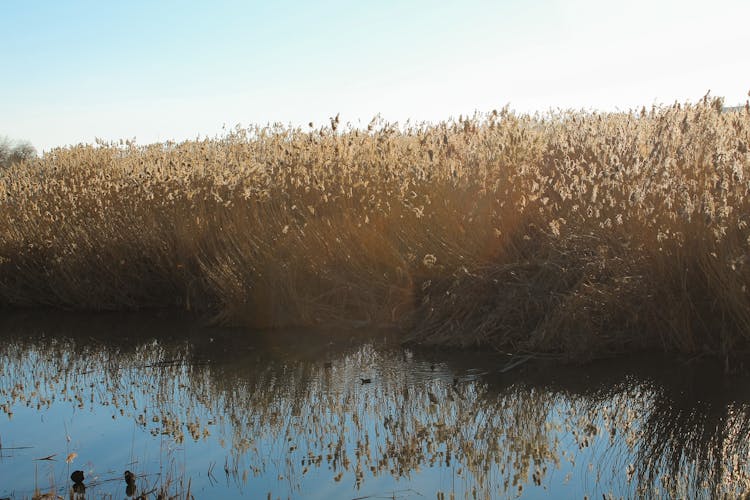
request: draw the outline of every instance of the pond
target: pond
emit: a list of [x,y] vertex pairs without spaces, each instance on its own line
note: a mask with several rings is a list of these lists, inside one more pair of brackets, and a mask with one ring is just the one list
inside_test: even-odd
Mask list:
[[[261,332],[203,327],[189,319],[154,313],[84,315],[28,312],[0,315],[0,498],[125,498],[129,497],[262,498],[585,498],[649,496],[697,497],[736,496],[750,488],[750,385],[746,377],[725,375],[721,366],[706,361],[647,356],[569,365],[490,353],[437,351],[405,347],[388,331],[288,330]],[[71,474],[81,470],[84,481],[73,484]]]

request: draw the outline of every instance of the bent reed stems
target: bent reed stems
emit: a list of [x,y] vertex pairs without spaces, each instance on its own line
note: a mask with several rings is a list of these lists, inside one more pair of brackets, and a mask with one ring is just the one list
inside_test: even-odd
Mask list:
[[365,130],[341,125],[337,116],[326,127],[303,129],[278,125],[232,130],[221,138],[140,146],[131,141],[59,148],[0,172],[0,305],[102,310],[177,306],[195,311],[220,323],[262,327],[326,324],[393,325],[403,328],[410,340],[449,346],[489,346],[504,350],[561,353],[575,358],[644,349],[731,356],[746,352],[750,335],[749,263],[750,107],[724,112],[721,99],[707,95],[699,101],[625,113],[561,112],[531,115],[504,110],[433,124],[391,124],[376,118]]

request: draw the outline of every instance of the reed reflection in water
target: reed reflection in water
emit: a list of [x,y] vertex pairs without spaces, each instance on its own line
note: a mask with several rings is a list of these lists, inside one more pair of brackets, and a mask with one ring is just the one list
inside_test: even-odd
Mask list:
[[[38,317],[27,315],[0,320],[0,407],[5,415],[0,426],[0,497],[27,498],[46,491],[67,496],[73,470],[84,471],[87,497],[157,494],[204,497],[342,498],[384,496],[400,498],[473,497],[611,496],[736,497],[750,488],[750,395],[746,378],[723,376],[719,366],[644,358],[569,367],[531,362],[503,374],[498,369],[506,360],[492,355],[438,353],[401,347],[386,331],[367,336],[361,332],[280,331],[263,334],[235,330],[205,329],[175,318],[119,315]],[[135,485],[127,491],[123,471],[134,471]]]

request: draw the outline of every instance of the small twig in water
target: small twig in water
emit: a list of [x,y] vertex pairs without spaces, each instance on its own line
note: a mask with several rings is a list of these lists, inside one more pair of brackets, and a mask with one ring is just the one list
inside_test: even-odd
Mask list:
[[212,486],[216,483],[217,484],[219,483],[218,482],[213,474],[213,469],[215,466],[215,462],[211,462],[208,469],[207,476]]
[[532,359],[531,354],[526,356],[522,356],[512,360],[499,370],[501,373],[505,373],[518,366]]

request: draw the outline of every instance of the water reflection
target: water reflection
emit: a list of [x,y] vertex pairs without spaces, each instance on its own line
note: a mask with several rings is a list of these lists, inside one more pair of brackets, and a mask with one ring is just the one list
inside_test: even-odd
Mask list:
[[207,329],[171,317],[54,315],[41,318],[30,315],[3,318],[0,322],[0,407],[6,416],[0,427],[0,497],[27,497],[51,491],[65,496],[73,486],[69,475],[80,468],[85,474],[86,495],[155,496],[161,492],[182,497],[315,497],[459,497],[614,496],[735,497],[750,488],[749,452],[750,388],[745,378],[727,378],[713,365],[640,358],[571,368],[531,362],[501,374],[502,359],[474,354],[448,355],[402,348],[384,331],[364,340],[363,333],[286,331],[261,336],[240,331]]

